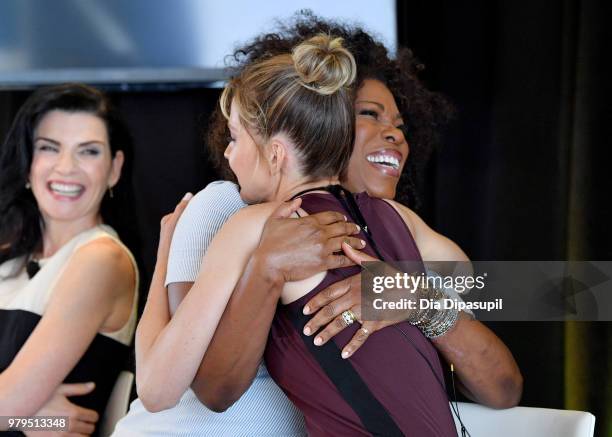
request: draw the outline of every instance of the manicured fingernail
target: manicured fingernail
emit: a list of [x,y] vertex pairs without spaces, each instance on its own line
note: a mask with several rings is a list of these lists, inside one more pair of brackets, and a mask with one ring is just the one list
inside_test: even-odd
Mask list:
[[307,315],[310,314],[311,311],[309,306],[307,304],[303,309],[303,314]]
[[343,359],[345,359],[349,357],[350,355],[350,353],[346,351],[343,351],[341,355]]
[[323,341],[321,337],[316,337],[314,341],[314,344],[318,346],[320,346],[323,342]]
[[308,336],[311,335],[311,329],[307,326],[303,329],[303,333]]
[[95,383],[93,382],[88,382],[87,384],[87,388],[91,388],[95,387]]
[[366,242],[364,240],[360,240],[361,244],[361,247],[365,247],[366,246]]
[[344,217],[344,221],[348,221],[347,217],[346,216],[342,216]]
[[358,233],[361,231],[361,227],[359,225],[355,225],[357,230],[357,234]]
[[187,192],[182,199],[183,200],[190,200],[193,196],[193,194],[189,192]]

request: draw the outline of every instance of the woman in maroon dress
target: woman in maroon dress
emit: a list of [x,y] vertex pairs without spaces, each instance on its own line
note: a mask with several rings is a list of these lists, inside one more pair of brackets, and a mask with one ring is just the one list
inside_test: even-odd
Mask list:
[[[216,236],[205,257],[197,280],[169,323],[138,336],[137,351],[139,394],[149,397],[146,403],[160,409],[172,406],[193,380],[229,298],[251,254],[257,247],[266,221],[279,203],[308,191],[298,212],[302,216],[321,209],[346,212],[348,220],[361,222],[361,238],[368,241],[366,250],[385,259],[420,259],[409,228],[419,228],[412,213],[397,203],[373,198],[364,193],[355,197],[338,187],[339,175],[346,169],[352,150],[355,122],[352,83],[356,75],[354,58],[343,46],[340,38],[320,34],[295,47],[292,53],[269,58],[249,66],[226,87],[221,102],[232,136],[225,154],[240,183],[242,197],[253,202],[269,202],[243,209],[231,218]],[[314,290],[326,286],[337,277],[354,273],[355,269],[320,273],[304,280],[285,284],[279,299],[288,313],[277,315],[268,354],[269,365],[274,361],[271,374],[305,414],[308,430],[313,435],[456,435],[442,380],[442,372],[435,348],[417,329],[407,323],[396,329],[383,329],[370,339],[357,354],[345,361],[336,353],[323,358],[319,352],[333,347],[333,342],[315,352],[300,336],[305,322],[300,311],[291,310]],[[150,300],[143,316],[144,324],[156,312],[155,303]],[[399,128],[392,126],[398,150],[406,146]],[[341,223],[338,228],[344,230],[348,224]],[[342,239],[335,242],[339,251]]]

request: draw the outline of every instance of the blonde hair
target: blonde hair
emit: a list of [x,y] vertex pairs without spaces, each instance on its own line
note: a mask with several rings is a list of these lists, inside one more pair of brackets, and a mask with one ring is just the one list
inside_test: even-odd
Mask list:
[[236,103],[240,111],[241,123],[266,143],[274,134],[285,133],[295,145],[303,173],[312,177],[331,177],[340,174],[346,167],[351,154],[354,137],[353,83],[356,76],[356,65],[352,54],[342,46],[342,38],[321,34],[304,41],[294,48],[291,54],[283,54],[255,62],[243,69],[241,73],[230,81],[221,95],[220,105],[224,116],[228,119],[232,100]]

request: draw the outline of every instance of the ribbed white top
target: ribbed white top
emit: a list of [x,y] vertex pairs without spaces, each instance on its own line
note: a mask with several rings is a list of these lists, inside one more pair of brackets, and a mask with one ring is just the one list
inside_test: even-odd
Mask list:
[[198,274],[203,257],[215,235],[231,216],[246,205],[241,199],[236,185],[227,181],[217,181],[211,183],[192,198],[177,224],[171,245],[166,281],[166,285],[173,282],[194,282]]
[[[200,403],[192,390],[188,389],[174,408],[157,413],[148,413],[138,398],[132,403],[128,415],[117,424],[113,436],[188,436],[243,437],[262,436],[296,437],[306,435],[303,417],[274,382],[262,363],[250,388],[230,409],[222,413],[213,412]],[[212,239],[228,218],[245,205],[240,198],[238,188],[235,184],[225,181],[218,181],[212,183],[193,197],[177,224],[171,246],[166,283],[179,282],[195,282],[202,259]]]

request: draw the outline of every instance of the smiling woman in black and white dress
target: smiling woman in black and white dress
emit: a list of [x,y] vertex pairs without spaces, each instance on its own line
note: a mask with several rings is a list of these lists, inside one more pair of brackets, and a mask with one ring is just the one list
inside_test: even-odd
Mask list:
[[[129,136],[105,96],[95,89],[83,85],[71,84],[40,89],[34,93],[21,108],[0,151],[0,416],[27,416],[52,412],[70,417],[69,431],[84,435],[95,434],[95,424],[105,405],[117,376],[128,355],[136,321],[138,272],[134,258],[111,227],[105,224],[101,207],[112,203],[113,189],[119,194],[118,184],[129,143]],[[7,424],[0,423],[0,430],[6,430]],[[68,396],[80,395],[68,401]]]

